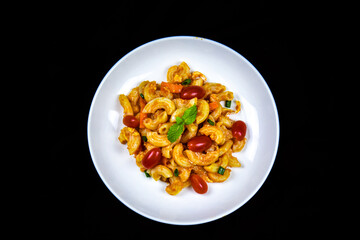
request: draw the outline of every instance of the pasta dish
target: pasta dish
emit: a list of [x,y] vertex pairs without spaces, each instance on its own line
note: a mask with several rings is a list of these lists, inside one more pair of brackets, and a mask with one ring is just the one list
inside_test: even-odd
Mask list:
[[136,164],[146,177],[151,177],[156,181],[160,180],[169,183],[164,190],[171,195],[176,195],[184,188],[191,186],[199,195],[208,192],[208,183],[223,182],[229,178],[232,168],[241,166],[239,160],[231,154],[240,151],[244,148],[247,140],[245,136],[247,127],[244,121],[233,121],[229,115],[238,113],[241,109],[241,103],[234,98],[233,92],[227,91],[225,86],[219,83],[207,82],[206,76],[198,71],[191,72],[189,66],[183,62],[169,68],[167,72],[167,80],[159,84],[155,81],[143,81],[127,95],[120,93],[119,100],[124,110],[123,121],[125,127],[121,129],[118,139],[122,144],[126,144],[130,155],[134,155]]

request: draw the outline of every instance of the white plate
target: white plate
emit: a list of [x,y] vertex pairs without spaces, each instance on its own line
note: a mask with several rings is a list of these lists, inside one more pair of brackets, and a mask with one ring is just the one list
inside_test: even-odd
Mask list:
[[[141,215],[160,222],[181,225],[188,225],[208,222],[226,216],[243,205],[257,192],[270,172],[276,156],[279,138],[279,123],[276,105],[270,90],[265,81],[253,65],[238,53],[226,46],[212,40],[195,37],[185,37],[181,36],[159,39],[145,44],[135,49],[126,55],[115,64],[106,75],[100,84],[94,96],[89,113],[88,122],[88,143],[93,162],[101,178],[110,191],[125,205]],[[168,195],[165,190],[166,183],[148,178],[141,172],[135,163],[134,157],[129,155],[126,146],[119,143],[118,138],[120,131],[124,126],[122,122],[123,110],[118,100],[118,95],[122,93],[127,94],[143,80],[166,81],[166,74],[169,66],[181,64],[182,60],[186,62],[192,71],[199,71],[206,75],[209,82],[217,82],[226,86],[242,104],[242,111],[235,116],[231,115],[232,119],[240,119],[246,122],[248,127],[247,135],[248,141],[242,152],[234,154],[242,164],[242,168],[233,168],[229,179],[223,183],[208,183],[209,191],[202,195],[198,194],[190,187],[183,190],[176,196]]]

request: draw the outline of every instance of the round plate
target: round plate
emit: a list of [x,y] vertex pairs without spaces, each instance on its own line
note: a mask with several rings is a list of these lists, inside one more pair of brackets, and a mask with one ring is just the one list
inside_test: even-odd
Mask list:
[[[226,216],[243,205],[257,192],[270,172],[276,156],[279,138],[279,123],[276,105],[270,90],[265,81],[253,65],[238,53],[223,44],[204,38],[182,36],[159,39],[145,44],[128,53],[113,66],[101,82],[94,96],[91,106],[88,119],[88,143],[94,165],[101,178],[110,191],[124,204],[134,211],[153,220],[169,224],[188,225],[208,222]],[[206,76],[208,82],[221,83],[234,93],[234,98],[240,100],[242,108],[238,114],[229,116],[235,120],[241,119],[246,122],[248,128],[246,136],[248,140],[244,149],[239,153],[234,154],[243,165],[239,168],[231,168],[231,174],[228,180],[222,183],[208,183],[209,189],[207,193],[202,195],[198,194],[190,187],[183,189],[177,196],[171,196],[165,191],[166,183],[148,178],[139,169],[135,162],[134,156],[130,156],[126,145],[122,145],[118,140],[119,133],[124,126],[122,122],[123,110],[118,100],[119,94],[127,94],[142,81],[147,80],[159,82],[166,81],[167,71],[170,66],[181,64],[182,60],[186,62],[192,71],[200,71]]]

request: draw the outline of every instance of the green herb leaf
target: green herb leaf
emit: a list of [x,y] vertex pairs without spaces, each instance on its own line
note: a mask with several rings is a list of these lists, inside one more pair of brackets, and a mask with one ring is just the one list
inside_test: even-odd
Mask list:
[[179,124],[183,124],[184,120],[180,117],[176,117],[176,123]]
[[142,140],[145,142],[147,142],[147,136],[142,136]]
[[215,124],[212,120],[208,119],[207,121],[210,125],[214,126]]
[[192,115],[186,119],[185,120],[185,124],[188,125],[192,123],[196,120],[196,114],[195,114],[193,115]]
[[189,85],[191,83],[191,79],[187,79],[185,80],[180,84],[185,85]]
[[140,97],[144,99],[144,95],[141,93],[140,92]]
[[177,168],[176,168],[174,172],[174,175],[177,177],[179,174],[179,172]]
[[224,175],[225,169],[224,168],[220,166],[218,170],[218,173],[222,175]]
[[151,176],[148,172],[147,174],[147,170],[144,171],[144,172],[146,176],[147,177],[151,177]]
[[231,101],[227,101],[229,100],[225,101],[225,107],[230,108],[231,106]]
[[198,106],[194,105],[193,106],[185,110],[185,111],[182,117],[176,117],[176,124],[172,125],[169,129],[168,133],[167,134],[167,139],[172,143],[176,141],[184,131],[184,127],[185,123],[187,125],[192,123],[195,121],[197,113],[197,107]]
[[184,128],[184,124],[177,124],[177,123],[175,124],[170,127],[168,132],[167,135],[168,140],[173,143],[174,142],[177,140],[182,133]]
[[183,115],[182,118],[184,121],[186,125],[188,125],[194,122],[196,118],[197,112],[197,107],[194,103],[194,105],[186,110]]

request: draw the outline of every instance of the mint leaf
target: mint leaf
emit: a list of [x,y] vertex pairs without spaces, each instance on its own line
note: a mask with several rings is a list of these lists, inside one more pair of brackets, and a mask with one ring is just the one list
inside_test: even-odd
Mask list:
[[181,124],[176,124],[178,123],[175,124],[170,127],[168,132],[167,135],[168,140],[173,143],[174,142],[177,140],[182,133],[184,128],[183,126],[185,125]]
[[196,118],[196,114],[194,114],[185,119],[185,121],[184,121],[186,125],[188,125],[194,122]]
[[[184,120],[186,125],[190,124],[195,121],[195,120],[197,113],[197,107],[195,104],[186,110],[185,111],[182,117],[183,121]],[[190,118],[190,120],[186,120],[189,118]]]
[[180,117],[176,117],[176,123],[179,124],[183,124],[184,122],[184,120]]
[[198,106],[194,105],[193,106],[185,110],[185,111],[182,117],[176,117],[176,124],[175,124],[170,127],[168,132],[167,135],[168,140],[173,143],[174,142],[178,139],[183,132],[184,131],[184,127],[185,123],[187,125],[192,123],[195,121],[197,113],[197,107]]

